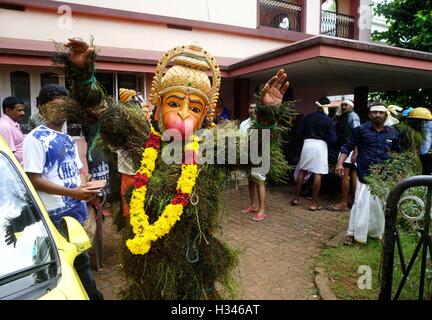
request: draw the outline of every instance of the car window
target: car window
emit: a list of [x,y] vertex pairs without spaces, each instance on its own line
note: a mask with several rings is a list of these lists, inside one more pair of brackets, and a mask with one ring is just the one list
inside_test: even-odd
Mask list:
[[48,281],[56,277],[58,266],[55,247],[35,202],[29,192],[15,167],[7,156],[0,152],[0,260],[0,298],[8,297]]

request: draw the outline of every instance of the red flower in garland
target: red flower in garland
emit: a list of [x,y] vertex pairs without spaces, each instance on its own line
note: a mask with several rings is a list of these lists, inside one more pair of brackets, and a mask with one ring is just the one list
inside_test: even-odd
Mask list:
[[135,182],[134,186],[137,188],[141,188],[141,187],[149,185],[148,184],[149,180],[147,176],[147,175],[139,173],[138,172],[135,176]]
[[175,204],[180,204],[184,207],[188,205],[189,203],[190,195],[185,193],[181,193],[180,189],[179,191],[178,189],[177,193],[173,199],[172,198],[171,204],[177,205]]
[[146,148],[151,148],[151,147],[157,150],[161,149],[160,148],[161,138],[155,134],[151,132],[150,133],[148,139],[146,143]]

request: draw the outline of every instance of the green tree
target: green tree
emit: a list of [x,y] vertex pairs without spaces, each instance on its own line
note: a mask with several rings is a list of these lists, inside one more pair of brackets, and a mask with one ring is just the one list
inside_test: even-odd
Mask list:
[[[422,51],[432,52],[432,0],[385,0],[374,7],[375,14],[385,17],[388,25],[388,31],[380,32],[375,31],[373,34],[373,40],[384,40],[386,44],[397,47]],[[424,106],[432,108],[432,88],[423,88],[414,90],[396,91],[375,94],[374,96],[387,102],[403,106]]]

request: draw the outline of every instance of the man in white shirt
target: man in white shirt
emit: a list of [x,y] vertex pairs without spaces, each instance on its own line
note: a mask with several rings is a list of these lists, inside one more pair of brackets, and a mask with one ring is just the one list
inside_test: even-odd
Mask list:
[[251,103],[248,110],[249,116],[249,118],[245,120],[240,123],[239,129],[244,132],[248,132],[248,131],[252,124],[252,120],[255,115],[256,108],[256,104],[252,103],[252,105]]
[[[46,123],[37,127],[30,132],[24,139],[24,169],[44,204],[53,223],[62,232],[61,220],[65,216],[70,216],[76,219],[82,224],[89,218],[86,204],[84,200],[89,200],[97,191],[88,190],[89,185],[81,185],[80,170],[82,166],[75,141],[66,133],[61,131],[66,118],[63,108],[68,91],[59,85],[49,84],[42,88],[39,95],[39,110]],[[90,258],[88,253],[84,252],[75,258],[74,266],[90,299],[100,300],[104,297],[97,289],[90,267]]]

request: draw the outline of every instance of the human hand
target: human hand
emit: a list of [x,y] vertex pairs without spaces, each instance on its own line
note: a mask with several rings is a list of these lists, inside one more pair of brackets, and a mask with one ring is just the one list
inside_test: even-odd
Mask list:
[[344,175],[344,169],[343,165],[336,165],[335,170],[335,174],[341,177]]
[[88,182],[84,185],[82,185],[77,188],[73,189],[71,189],[71,197],[72,197],[78,200],[90,200],[94,195],[98,193],[98,190],[90,189],[91,182]]
[[351,163],[355,165],[357,161],[357,157],[358,153],[357,146],[352,153],[351,159]]
[[15,249],[16,246],[17,240],[17,239],[14,231],[12,226],[10,225],[9,224],[6,228],[5,237],[5,241],[7,245],[13,244]]
[[76,67],[81,68],[85,67],[88,64],[90,56],[93,53],[94,49],[89,47],[87,43],[81,39],[79,38],[68,38],[69,42],[64,46],[70,49],[70,58],[72,62]]
[[275,76],[274,76],[267,82],[262,91],[261,95],[261,99],[260,103],[264,105],[280,105],[282,101],[283,96],[289,85],[289,83],[287,80],[287,75],[283,69],[280,69]]
[[90,181],[92,177],[92,175],[88,173],[85,173],[85,179],[86,183],[90,182]]

